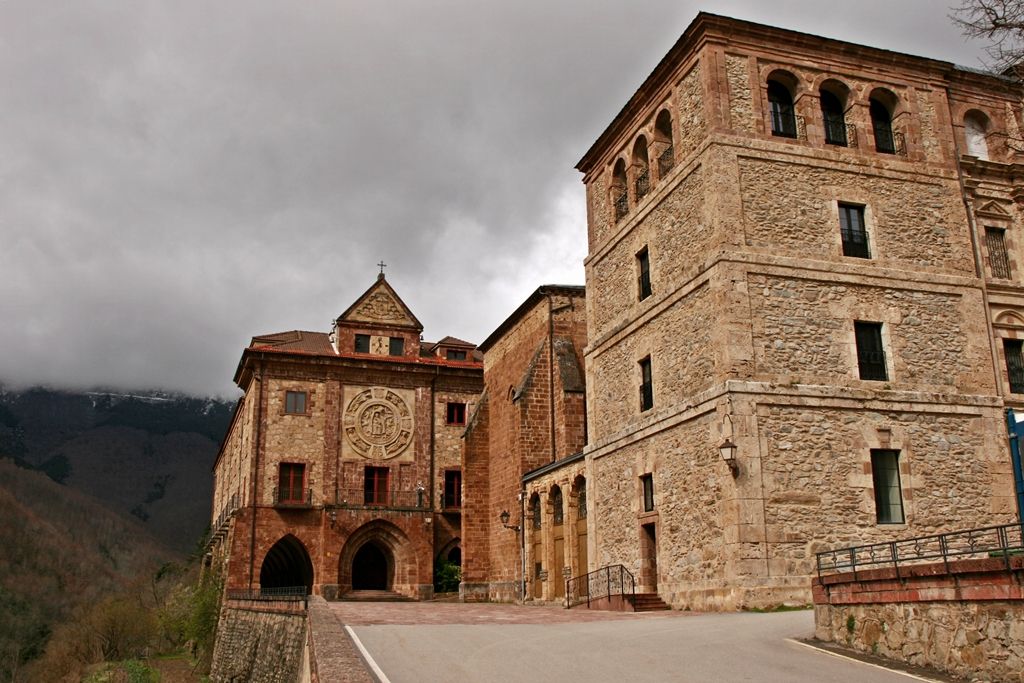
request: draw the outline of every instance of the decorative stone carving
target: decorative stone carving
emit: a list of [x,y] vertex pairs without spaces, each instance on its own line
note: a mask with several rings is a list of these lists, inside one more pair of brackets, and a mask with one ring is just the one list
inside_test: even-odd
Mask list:
[[362,319],[385,322],[405,322],[407,318],[393,298],[383,291],[378,291],[368,297],[355,312],[355,317]]
[[343,429],[346,438],[354,451],[365,458],[374,459],[388,459],[400,455],[411,443],[413,435],[413,417],[409,406],[401,396],[387,388],[375,387],[359,392],[349,403],[345,410],[343,418]]

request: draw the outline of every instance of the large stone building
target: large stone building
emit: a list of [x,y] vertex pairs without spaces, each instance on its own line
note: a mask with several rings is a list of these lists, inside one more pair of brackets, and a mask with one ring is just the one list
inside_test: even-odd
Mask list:
[[728,608],[808,599],[815,550],[1013,521],[1016,510],[1003,410],[1024,400],[1021,198],[1021,86],[1010,78],[959,68],[950,64],[701,13],[578,164],[587,190],[589,252],[586,260],[588,445],[585,449],[590,569],[620,563],[636,574],[641,590],[656,591],[675,607]]
[[391,590],[417,599],[432,596],[436,560],[461,561],[461,435],[482,387],[482,367],[474,345],[449,337],[433,345],[421,342],[422,326],[382,276],[336,320],[331,333],[294,331],[255,337],[243,353],[234,380],[244,392],[214,467],[213,535],[209,555],[225,565],[228,590],[304,586],[308,591],[335,597],[354,589]]

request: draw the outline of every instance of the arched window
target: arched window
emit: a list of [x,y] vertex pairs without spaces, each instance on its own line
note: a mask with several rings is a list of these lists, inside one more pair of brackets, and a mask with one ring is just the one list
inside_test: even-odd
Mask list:
[[577,506],[577,519],[586,519],[587,515],[586,482],[586,480],[581,476],[576,479],[575,485]]
[[614,207],[615,221],[621,220],[628,213],[629,209],[627,191],[627,186],[626,165],[624,160],[620,158],[615,164],[612,177],[612,199]]
[[794,101],[790,89],[780,81],[772,79],[768,81],[768,99],[770,108],[772,136],[792,138],[797,138],[797,128]]
[[658,157],[658,164],[659,176],[664,177],[674,166],[674,148],[672,130],[672,121],[670,112],[665,108],[658,115],[655,124],[655,136],[657,141],[666,145]]
[[633,163],[637,168],[634,184],[635,199],[638,201],[644,197],[650,190],[649,160],[648,155],[648,145],[645,137],[642,134],[636,141],[633,148],[632,159]]
[[825,139],[826,144],[841,146],[848,146],[847,128],[845,120],[843,100],[831,89],[822,88],[819,93]]
[[890,154],[896,154],[899,147],[899,142],[893,130],[892,121],[893,111],[895,102],[888,102],[884,101],[894,98],[886,97],[882,91],[875,91],[869,101],[869,109],[875,141],[876,152]]
[[981,112],[975,110],[967,113],[964,119],[964,124],[967,154],[985,160],[989,158],[988,154],[987,137],[989,126],[988,117]]
[[537,530],[541,529],[541,525],[542,513],[539,495],[535,492],[530,499],[530,510],[533,529]]
[[552,517],[554,526],[563,524],[564,516],[564,510],[562,493],[560,488],[556,485],[552,487],[552,488],[549,494],[549,498],[552,509]]

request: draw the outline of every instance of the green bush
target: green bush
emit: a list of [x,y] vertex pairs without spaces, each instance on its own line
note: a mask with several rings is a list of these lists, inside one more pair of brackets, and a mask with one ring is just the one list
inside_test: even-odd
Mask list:
[[436,592],[451,592],[458,591],[461,578],[461,566],[447,561],[440,561],[435,566],[435,583],[434,587]]

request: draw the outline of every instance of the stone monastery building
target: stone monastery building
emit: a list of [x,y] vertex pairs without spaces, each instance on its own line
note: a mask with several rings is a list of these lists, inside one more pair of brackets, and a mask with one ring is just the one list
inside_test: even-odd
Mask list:
[[[568,579],[619,564],[636,579],[638,592],[656,594],[675,608],[722,609],[808,601],[816,550],[1010,522],[1018,516],[1004,410],[1024,407],[1024,282],[1022,88],[1016,80],[930,60],[701,13],[579,162],[587,193],[589,247],[585,287],[541,286],[477,350],[455,341],[420,351],[419,324],[382,279],[339,318],[332,335],[299,332],[255,338],[244,354],[235,379],[246,392],[216,466],[215,516],[224,515],[214,543],[228,563],[228,586],[249,588],[299,582],[329,596],[372,583],[417,596],[429,595],[433,560],[461,547],[464,599],[563,601]],[[460,476],[461,516],[446,507]],[[377,487],[402,505],[376,499]]]

